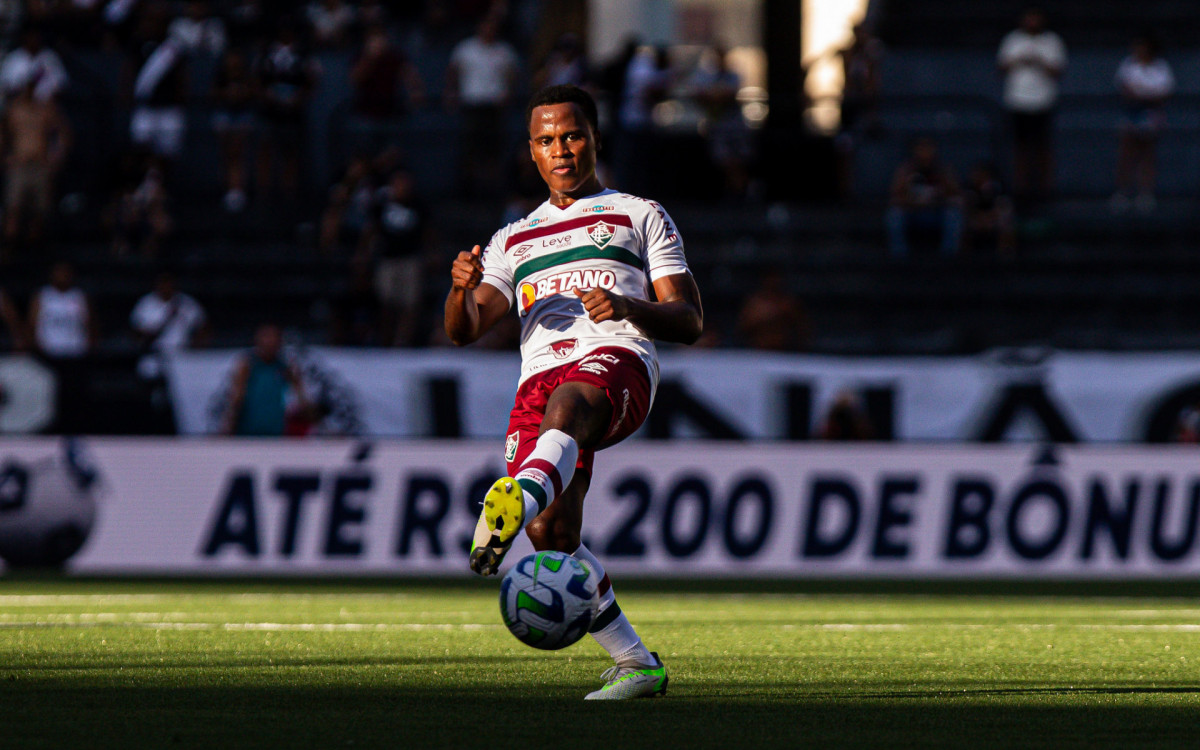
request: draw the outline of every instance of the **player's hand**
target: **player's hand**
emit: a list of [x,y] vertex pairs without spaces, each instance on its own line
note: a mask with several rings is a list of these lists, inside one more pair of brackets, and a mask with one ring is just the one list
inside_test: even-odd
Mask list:
[[483,265],[481,257],[482,248],[476,244],[470,252],[460,252],[452,264],[451,274],[452,278],[452,289],[457,290],[474,290],[482,280],[483,272]]
[[596,287],[586,292],[578,288],[574,290],[577,297],[581,299],[591,321],[599,323],[608,320],[624,320],[629,314],[631,306],[629,300],[625,297],[600,287]]

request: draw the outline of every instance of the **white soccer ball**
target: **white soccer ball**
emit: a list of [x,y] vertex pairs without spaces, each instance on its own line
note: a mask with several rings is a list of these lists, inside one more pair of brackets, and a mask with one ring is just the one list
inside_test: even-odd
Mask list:
[[60,565],[82,547],[95,521],[98,474],[84,461],[81,444],[73,440],[64,440],[60,448],[32,460],[20,460],[0,455],[0,559],[12,567],[40,567]]
[[562,552],[547,551],[530,554],[518,561],[502,580],[500,595],[500,607],[503,620],[514,636],[529,646],[546,650],[560,649],[575,643],[586,634],[595,616],[599,600],[597,577],[586,563]]

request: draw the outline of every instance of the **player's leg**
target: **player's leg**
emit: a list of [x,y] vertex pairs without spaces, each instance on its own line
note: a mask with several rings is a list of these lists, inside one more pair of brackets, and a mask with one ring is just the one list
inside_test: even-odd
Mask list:
[[657,655],[647,649],[617,602],[610,580],[599,560],[581,542],[584,499],[590,483],[590,472],[584,468],[574,473],[573,478],[554,503],[530,522],[525,530],[536,550],[554,550],[566,552],[585,562],[599,578],[600,600],[597,615],[589,632],[614,660],[614,667],[605,673],[605,685],[585,697],[590,700],[648,697],[665,693],[668,680],[665,667]]
[[[536,440],[521,461],[510,461],[510,476],[497,480],[485,496],[481,516],[477,524],[470,559],[471,568],[484,576],[496,573],[504,556],[522,527],[549,507],[572,481],[581,447],[594,447],[603,439],[612,418],[612,405],[606,392],[591,384],[571,381],[552,387],[544,405],[538,404],[537,413],[528,415],[538,423]],[[525,405],[517,408],[530,412],[536,411]],[[514,424],[519,420],[514,410]]]
[[525,495],[526,518],[532,519],[551,505],[572,481],[580,449],[593,450],[602,439],[611,420],[612,408],[606,392],[592,385],[580,382],[566,382],[555,388],[550,396],[535,447],[525,460],[514,477]]

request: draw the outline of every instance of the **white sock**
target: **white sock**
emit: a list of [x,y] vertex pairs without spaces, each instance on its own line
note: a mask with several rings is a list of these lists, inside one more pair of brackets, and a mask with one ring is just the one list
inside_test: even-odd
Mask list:
[[596,618],[593,622],[591,634],[597,642],[619,665],[655,666],[655,660],[643,643],[626,616],[617,605],[610,581],[600,562],[582,543],[572,555],[586,562],[600,578],[600,602]]
[[575,440],[560,430],[551,429],[539,436],[535,446],[514,477],[522,488],[525,501],[525,523],[529,522],[543,510],[559,495],[572,479],[579,451]]

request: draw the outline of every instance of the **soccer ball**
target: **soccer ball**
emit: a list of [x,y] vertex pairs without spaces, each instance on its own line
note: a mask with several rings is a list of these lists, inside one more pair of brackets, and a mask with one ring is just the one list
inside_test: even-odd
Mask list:
[[95,520],[98,474],[84,458],[82,446],[76,440],[65,440],[58,449],[32,460],[20,461],[0,455],[0,558],[11,567],[47,567],[61,565],[83,546]]
[[587,633],[595,615],[599,601],[598,580],[586,563],[562,552],[547,551],[534,553],[519,560],[503,579],[500,594],[500,608],[503,621],[516,638],[531,647],[548,650],[560,649],[575,643]]

